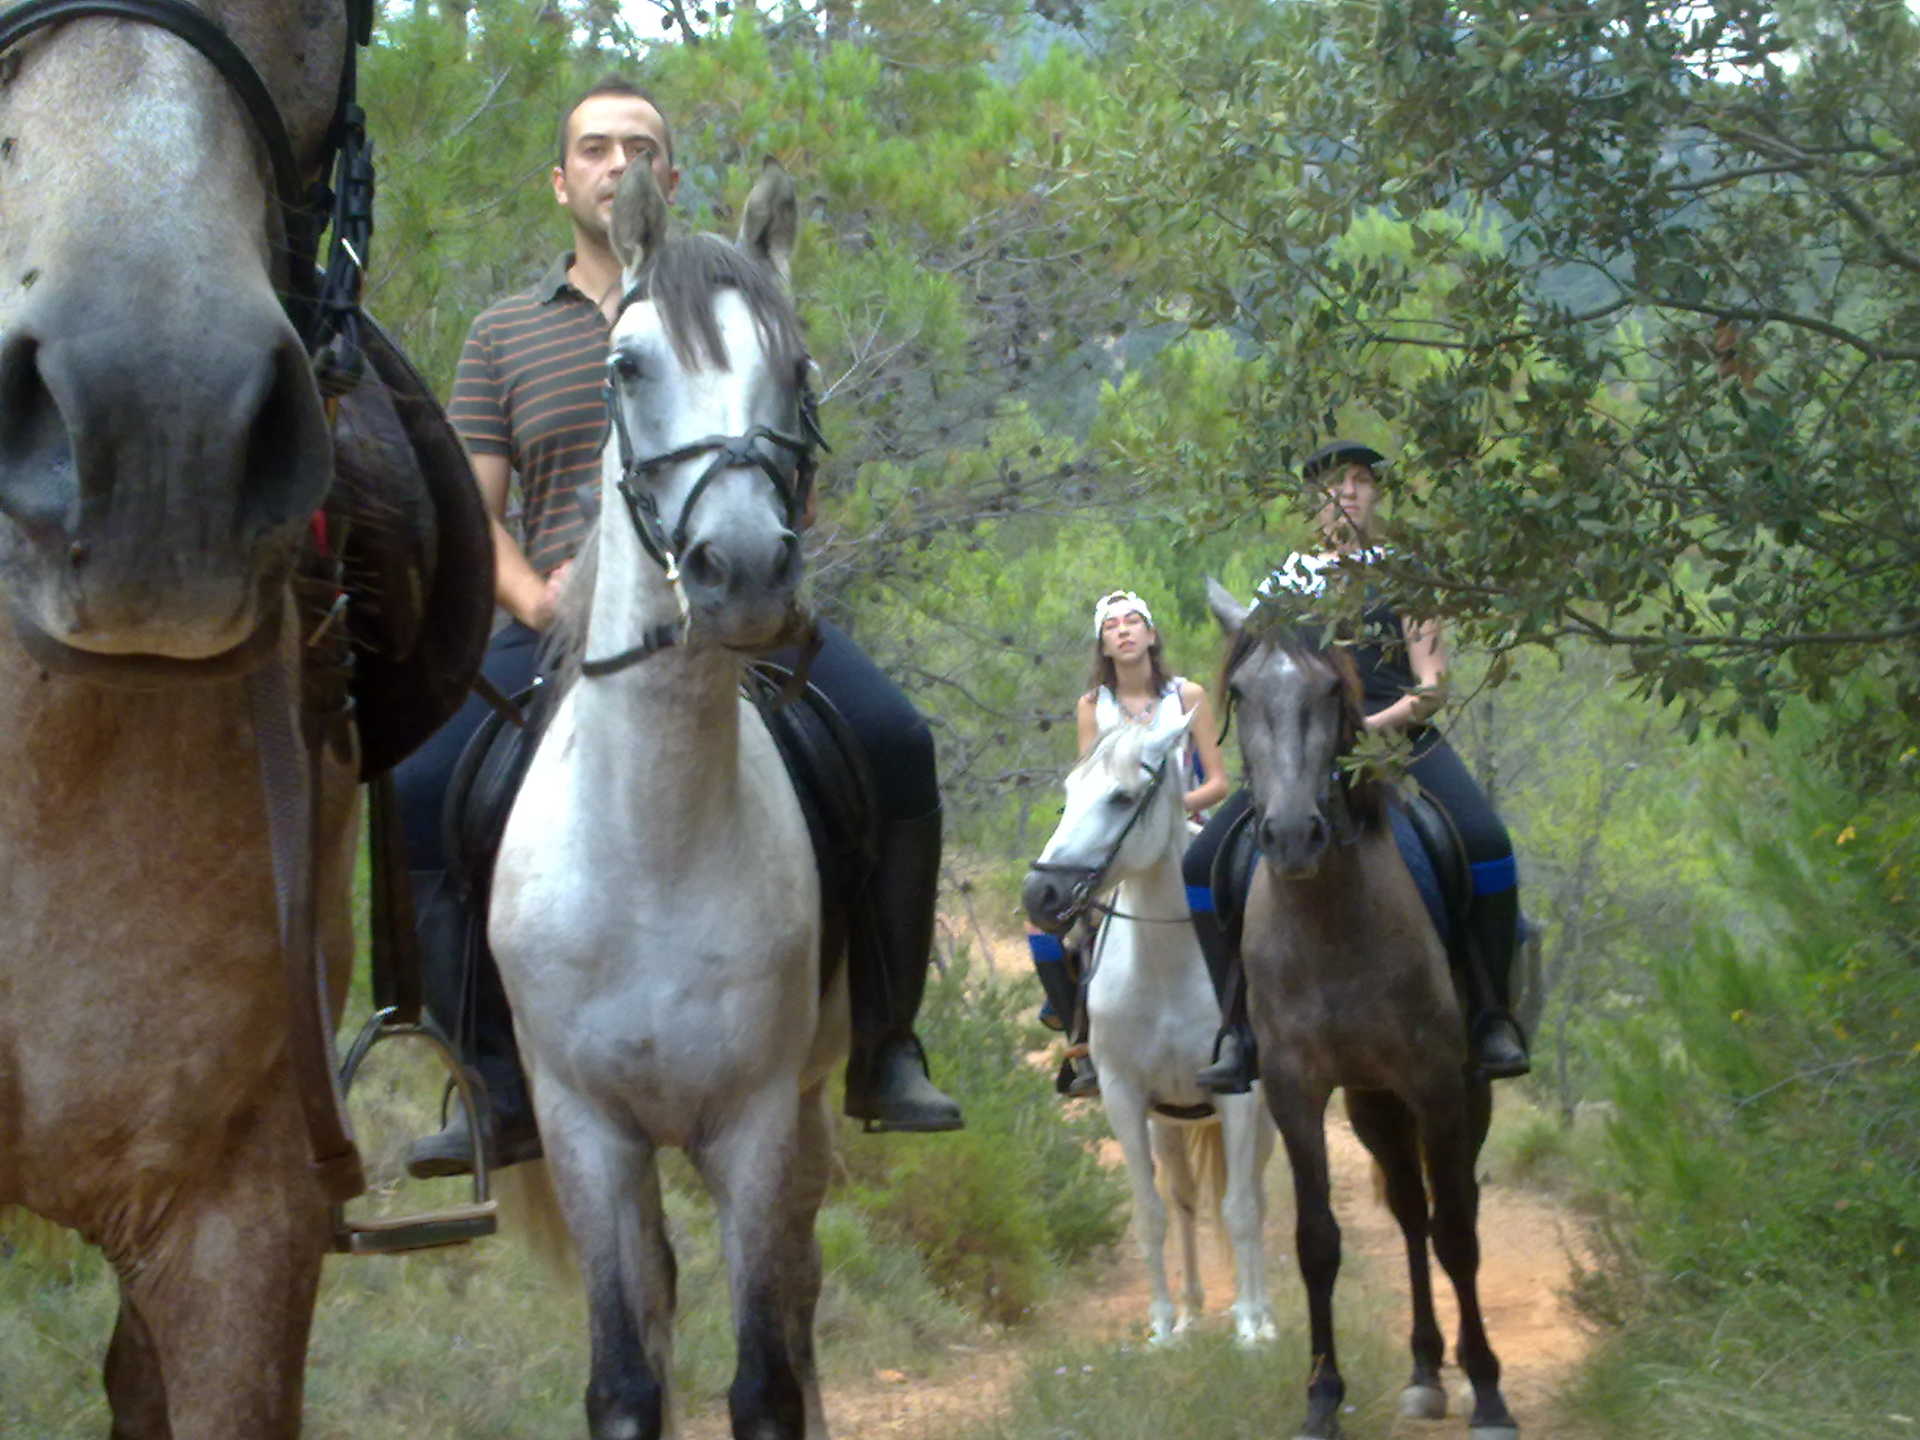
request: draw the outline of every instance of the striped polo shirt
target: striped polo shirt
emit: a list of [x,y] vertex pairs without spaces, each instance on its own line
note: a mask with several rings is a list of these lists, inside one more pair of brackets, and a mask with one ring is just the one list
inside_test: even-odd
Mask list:
[[599,307],[567,280],[572,254],[563,255],[535,286],[497,302],[474,320],[460,358],[447,414],[472,454],[506,456],[517,478],[521,544],[532,567],[544,576],[576,553],[598,505],[599,455],[605,432],[605,368],[611,329]]

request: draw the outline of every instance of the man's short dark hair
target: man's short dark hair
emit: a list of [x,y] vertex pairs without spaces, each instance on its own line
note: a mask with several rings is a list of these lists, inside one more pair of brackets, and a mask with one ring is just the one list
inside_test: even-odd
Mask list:
[[577,96],[561,115],[557,135],[557,165],[564,170],[569,140],[569,133],[572,117],[579,107],[590,99],[602,96],[618,96],[640,100],[651,106],[660,117],[666,143],[668,165],[673,163],[673,142],[671,128],[661,107],[648,92],[619,74],[607,74]]

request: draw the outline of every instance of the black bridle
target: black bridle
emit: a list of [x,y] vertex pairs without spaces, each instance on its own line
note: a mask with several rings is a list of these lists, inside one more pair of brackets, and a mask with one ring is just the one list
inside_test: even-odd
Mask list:
[[[807,376],[812,361],[804,357],[797,362],[798,409],[801,432],[798,436],[761,424],[738,436],[711,436],[650,456],[636,456],[617,387],[623,358],[616,354],[608,360],[607,405],[622,467],[617,487],[644,552],[656,563],[673,589],[680,611],[676,621],[648,628],[637,645],[606,658],[583,660],[580,673],[593,678],[615,673],[681,642],[688,611],[678,569],[694,507],[719,475],[739,468],[759,471],[780,498],[788,528],[797,529],[812,493],[819,451],[831,450],[819,425],[817,403]],[[703,456],[713,457],[689,491],[671,532],[666,529],[657,502],[645,483],[659,472]],[[775,459],[775,450],[791,456],[791,474],[785,473]],[[630,294],[622,309],[636,298]]]
[[[352,388],[362,365],[358,337],[359,300],[372,236],[374,173],[364,114],[356,99],[357,49],[370,43],[373,14],[372,0],[347,0],[348,28],[345,62],[326,145],[335,169],[335,185],[304,183],[284,119],[257,69],[221,26],[186,0],[27,0],[0,13],[0,54],[31,33],[75,18],[107,16],[147,23],[178,36],[210,63],[235,93],[267,149],[289,262],[282,302],[310,355],[323,391],[336,395]],[[330,221],[333,234],[325,274],[317,270],[319,237]]]
[[[1145,790],[1101,859],[1093,866],[1034,861],[1028,868],[1032,872],[1073,877],[1069,886],[1067,904],[1058,917],[1070,924],[1089,908],[1121,918],[1157,923],[1156,918],[1130,915],[1097,902],[1093,898],[1134,827],[1151,806],[1179,754],[1179,747],[1174,747],[1153,771]],[[1176,919],[1185,923],[1187,916],[1183,915]]]

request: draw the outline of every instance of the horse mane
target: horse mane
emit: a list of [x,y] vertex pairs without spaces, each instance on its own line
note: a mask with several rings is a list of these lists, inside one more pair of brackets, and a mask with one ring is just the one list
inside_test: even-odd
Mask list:
[[713,295],[722,288],[738,291],[747,304],[763,347],[776,367],[793,372],[806,354],[796,308],[782,281],[773,270],[719,236],[703,233],[674,233],[648,261],[638,277],[639,292],[656,306],[677,358],[687,369],[729,368],[730,360],[713,311]]
[[[1357,667],[1346,646],[1326,643],[1314,627],[1291,624],[1260,625],[1247,622],[1233,636],[1222,664],[1216,693],[1230,697],[1229,683],[1236,670],[1259,648],[1271,645],[1297,664],[1330,666],[1341,681],[1341,731],[1335,759],[1349,755],[1364,730],[1363,690]],[[1352,817],[1368,831],[1386,822],[1388,786],[1385,780],[1342,768],[1341,781]]]
[[580,677],[585,654],[586,633],[597,579],[599,549],[596,536],[604,515],[587,528],[576,551],[572,569],[558,599],[552,625],[540,639],[538,668],[546,683],[553,687],[551,698],[556,703]]
[[1144,743],[1147,733],[1142,727],[1133,725],[1116,725],[1099,735],[1087,752],[1072,768],[1072,775],[1104,767],[1116,775],[1122,774],[1131,766],[1138,763],[1138,753]]

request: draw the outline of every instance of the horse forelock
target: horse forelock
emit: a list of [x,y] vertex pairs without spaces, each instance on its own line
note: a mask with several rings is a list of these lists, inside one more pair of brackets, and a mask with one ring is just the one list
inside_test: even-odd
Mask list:
[[673,235],[648,262],[639,279],[646,298],[652,302],[677,359],[688,369],[730,369],[731,360],[713,307],[716,294],[730,288],[744,300],[770,365],[780,374],[794,374],[806,353],[796,309],[777,273],[719,236],[694,233]]
[[1138,725],[1119,725],[1102,733],[1070,772],[1070,778],[1102,774],[1118,785],[1135,777],[1144,762],[1143,751],[1151,733]]

